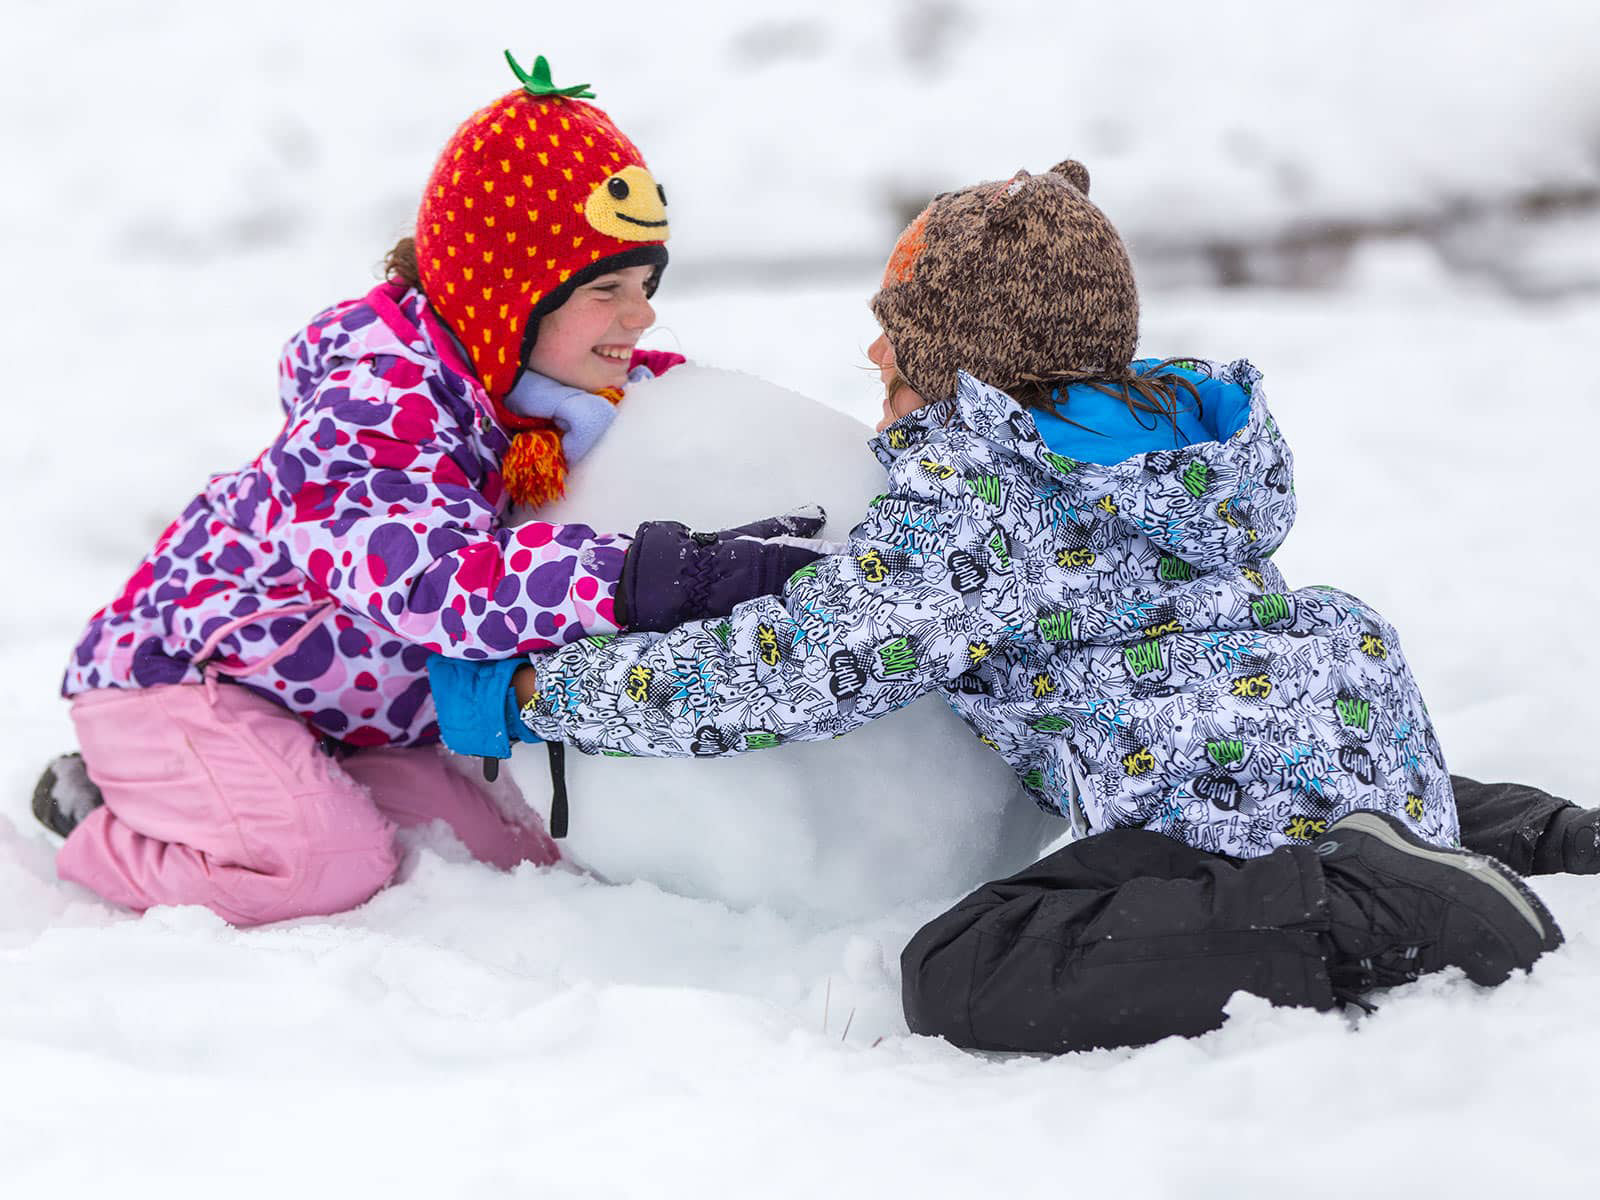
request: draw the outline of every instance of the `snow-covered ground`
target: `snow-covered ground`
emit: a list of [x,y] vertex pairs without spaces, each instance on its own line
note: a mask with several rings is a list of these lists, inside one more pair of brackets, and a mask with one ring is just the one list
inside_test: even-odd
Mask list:
[[[405,15],[365,0],[345,5],[15,6],[0,75],[8,436],[0,445],[0,654],[11,683],[0,690],[0,1169],[6,1195],[381,1192],[405,1196],[1173,1195],[1542,1194],[1588,1184],[1600,1101],[1600,880],[1558,877],[1535,881],[1569,935],[1565,949],[1493,993],[1444,977],[1398,991],[1362,1022],[1238,1001],[1224,1030],[1196,1041],[1046,1060],[973,1056],[906,1033],[898,1007],[898,946],[961,891],[895,896],[873,878],[949,827],[938,814],[898,847],[880,822],[859,830],[749,817],[737,839],[710,822],[691,832],[711,851],[650,878],[651,824],[607,820],[591,850],[642,878],[616,887],[559,872],[494,873],[437,839],[413,846],[403,880],[354,914],[241,933],[194,909],[129,918],[54,880],[51,845],[26,812],[33,777],[72,736],[55,688],[72,637],[207,473],[250,458],[277,426],[271,372],[278,345],[314,309],[366,287],[450,123],[507,82],[498,49],[550,53],[559,78],[590,79],[669,183],[677,235],[653,342],[772,381],[864,418],[876,408],[862,350],[874,331],[864,303],[900,210],[930,190],[1078,154],[1142,259],[1155,259],[1163,236],[1271,237],[1309,219],[1381,221],[1466,197],[1490,206],[1528,184],[1579,191],[1597,179],[1596,24],[1591,5],[1343,5],[1337,20],[1264,4],[1100,6],[814,5],[756,18],[748,5],[618,6],[539,12],[503,3]],[[1396,238],[1353,250],[1341,291],[1147,291],[1144,350],[1256,360],[1296,457],[1301,519],[1278,561],[1293,583],[1333,582],[1371,600],[1399,626],[1455,770],[1535,782],[1585,803],[1600,802],[1593,689],[1600,653],[1590,629],[1600,584],[1591,531],[1600,392],[1585,359],[1600,339],[1600,294],[1527,303],[1446,268],[1423,240]],[[1541,226],[1541,279],[1596,261],[1592,225]],[[820,865],[838,847],[826,899],[795,902],[797,837]],[[537,795],[542,759],[518,767]]]

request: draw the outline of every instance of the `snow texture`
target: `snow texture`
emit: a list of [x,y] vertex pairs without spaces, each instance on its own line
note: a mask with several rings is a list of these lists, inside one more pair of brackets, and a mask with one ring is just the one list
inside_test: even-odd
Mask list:
[[[1095,174],[1095,194],[1139,247],[1166,230],[1251,232],[1595,179],[1597,30],[1591,4],[1122,5],[824,4],[759,12],[739,3],[540,9],[501,3],[406,11],[395,5],[49,5],[26,0],[9,13],[0,88],[8,405],[0,456],[0,647],[8,678],[0,693],[0,1175],[6,1195],[381,1194],[400,1196],[1219,1196],[1552,1195],[1586,1186],[1599,1107],[1600,881],[1566,876],[1533,881],[1569,935],[1563,950],[1493,992],[1444,976],[1392,992],[1371,1019],[1278,1010],[1239,996],[1224,1029],[1203,1039],[1051,1059],[974,1057],[904,1031],[896,954],[913,929],[954,900],[978,813],[910,803],[887,778],[852,823],[795,795],[615,795],[574,762],[574,846],[628,882],[613,887],[564,871],[493,872],[438,833],[413,840],[401,881],[354,914],[240,933],[193,908],[129,917],[54,879],[51,842],[27,813],[33,780],[73,736],[55,690],[73,637],[210,471],[248,460],[278,426],[271,367],[281,341],[324,303],[364,291],[452,124],[508,80],[499,50],[550,54],[559,79],[590,80],[666,181],[676,228],[653,343],[874,419],[867,298],[898,217],[934,190],[1078,155]],[[1593,688],[1600,666],[1591,613],[1600,585],[1592,534],[1600,392],[1582,359],[1600,339],[1600,296],[1525,304],[1444,269],[1427,242],[1395,238],[1354,253],[1343,292],[1146,292],[1142,352],[1253,359],[1271,378],[1274,413],[1295,450],[1301,517],[1277,561],[1295,586],[1328,581],[1369,600],[1398,626],[1454,770],[1527,780],[1589,805],[1600,799]],[[683,484],[665,516],[718,524],[870,486],[866,453],[788,477],[789,430],[748,446],[708,422],[659,442],[774,473],[771,492]],[[1592,225],[1540,225],[1549,270],[1596,262]],[[516,768],[540,800],[544,764],[525,750]],[[720,270],[738,259],[773,261],[762,280]],[[754,757],[740,789],[783,768]],[[619,30],[650,48],[616,55]]]

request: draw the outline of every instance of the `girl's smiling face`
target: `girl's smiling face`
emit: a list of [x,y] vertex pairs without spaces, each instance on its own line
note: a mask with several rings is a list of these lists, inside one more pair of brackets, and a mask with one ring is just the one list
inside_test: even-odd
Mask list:
[[881,334],[867,348],[868,359],[877,369],[885,390],[882,418],[874,429],[880,433],[894,422],[925,405],[927,401],[913,389],[897,368],[893,348],[885,334]]
[[625,386],[632,352],[640,336],[654,321],[655,315],[645,289],[656,267],[645,265],[623,268],[598,277],[576,289],[563,305],[541,319],[535,345],[527,361],[528,368],[560,383],[590,391]]

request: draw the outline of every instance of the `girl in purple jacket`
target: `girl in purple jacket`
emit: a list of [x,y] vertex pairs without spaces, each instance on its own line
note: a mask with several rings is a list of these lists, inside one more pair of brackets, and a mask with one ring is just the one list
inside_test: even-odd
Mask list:
[[821,520],[777,517],[727,538],[683,543],[734,570],[708,602],[677,588],[679,564],[633,554],[635,539],[575,525],[506,524],[509,509],[559,496],[565,472],[607,428],[626,385],[683,360],[636,349],[667,255],[666,198],[635,148],[581,88],[557,88],[542,57],[518,88],[470,116],[447,145],[426,185],[415,237],[395,247],[386,284],[325,310],[287,344],[278,369],[285,424],[254,462],[214,476],[161,536],[116,598],[91,618],[63,679],[82,751],[51,764],[34,797],[35,814],[65,839],[58,873],[121,905],[201,904],[239,926],[344,910],[364,901],[394,876],[396,829],[442,819],[479,859],[501,866],[556,863],[560,852],[507,779],[492,790],[451,767],[441,748],[425,667],[430,652],[471,660],[525,654],[626,627],[628,601],[672,624],[766,589],[812,556],[765,534],[814,534]]

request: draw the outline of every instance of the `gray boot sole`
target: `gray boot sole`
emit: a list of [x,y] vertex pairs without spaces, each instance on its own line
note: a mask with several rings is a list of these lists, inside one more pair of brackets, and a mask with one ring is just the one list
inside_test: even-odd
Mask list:
[[1563,944],[1564,938],[1552,915],[1535,893],[1510,869],[1492,858],[1465,851],[1433,846],[1377,813],[1359,811],[1336,822],[1316,847],[1319,853],[1329,853],[1323,846],[1336,847],[1340,830],[1365,834],[1402,854],[1467,873],[1496,891],[1530,928],[1538,939],[1542,954]]

